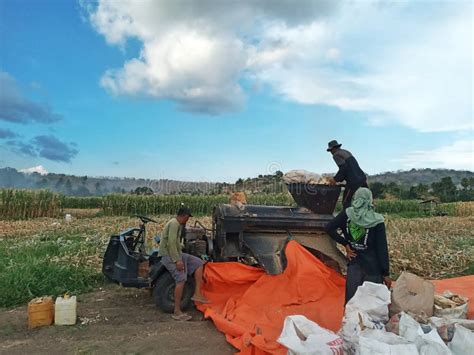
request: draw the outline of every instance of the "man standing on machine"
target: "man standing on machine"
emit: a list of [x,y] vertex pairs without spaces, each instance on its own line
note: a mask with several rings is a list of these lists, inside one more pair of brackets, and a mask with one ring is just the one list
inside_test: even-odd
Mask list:
[[366,174],[363,172],[354,156],[348,151],[340,148],[342,144],[340,144],[335,140],[333,140],[328,143],[327,151],[333,155],[333,158],[339,168],[338,172],[332,179],[332,183],[346,181],[346,185],[344,190],[342,203],[344,209],[345,209],[351,206],[352,197],[357,189],[361,187],[368,187]]

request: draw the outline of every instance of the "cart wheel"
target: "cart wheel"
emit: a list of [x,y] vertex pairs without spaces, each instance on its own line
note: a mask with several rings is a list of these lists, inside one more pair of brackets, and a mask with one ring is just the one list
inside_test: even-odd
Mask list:
[[[153,292],[155,303],[163,312],[168,313],[174,313],[174,299],[175,281],[169,272],[164,272],[158,279],[155,285]],[[189,277],[185,284],[183,295],[181,302],[181,309],[184,310],[188,309],[192,304],[191,298],[194,292],[195,286],[194,277]]]

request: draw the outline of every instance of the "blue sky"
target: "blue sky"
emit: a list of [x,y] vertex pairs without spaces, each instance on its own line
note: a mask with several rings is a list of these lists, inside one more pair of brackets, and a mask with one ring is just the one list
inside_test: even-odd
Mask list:
[[209,181],[234,181],[238,178],[294,169],[304,169],[316,172],[333,172],[337,168],[325,149],[329,140],[336,139],[352,152],[367,173],[424,167],[474,170],[473,141],[472,1],[439,2],[427,1],[403,2],[364,1],[360,2],[302,1],[297,8],[292,1],[271,2],[257,1],[230,4],[222,1],[183,2],[161,1],[119,1],[1,0],[0,5],[0,165],[21,169],[41,166],[50,172],[95,176],[120,176]]

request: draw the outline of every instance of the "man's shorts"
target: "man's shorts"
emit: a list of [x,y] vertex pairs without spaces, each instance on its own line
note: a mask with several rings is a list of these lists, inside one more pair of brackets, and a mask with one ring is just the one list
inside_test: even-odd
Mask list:
[[199,258],[189,254],[182,253],[182,260],[184,264],[184,270],[178,272],[176,265],[169,256],[162,256],[161,262],[170,273],[175,281],[177,283],[181,283],[187,281],[187,275],[192,275],[197,269],[203,265],[203,261]]

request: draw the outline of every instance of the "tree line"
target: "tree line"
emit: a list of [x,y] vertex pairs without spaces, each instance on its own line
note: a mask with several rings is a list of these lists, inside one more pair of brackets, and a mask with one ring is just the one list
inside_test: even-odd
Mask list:
[[404,200],[416,199],[421,200],[426,200],[435,198],[441,202],[468,201],[474,201],[474,178],[463,178],[460,184],[456,186],[451,177],[443,177],[440,181],[429,184],[423,184],[421,183],[413,186],[398,184],[391,182],[386,184],[379,182],[375,182],[369,183],[369,186],[372,191],[374,198],[383,199],[388,199],[392,198]]
[[[41,175],[37,173],[27,174],[22,173],[12,168],[0,168],[0,188],[29,189],[40,189],[53,191],[64,195],[84,197],[91,196],[101,196],[111,194],[124,194],[147,195],[155,194],[176,195],[212,195],[227,194],[234,191],[243,191],[251,193],[282,193],[287,191],[284,181],[282,171],[251,178],[241,178],[233,183],[222,183],[188,182],[169,180],[157,180],[126,178],[106,178],[57,174]],[[410,199],[425,200],[435,198],[442,202],[469,201],[474,201],[474,173],[467,171],[459,171],[440,169],[428,169],[416,170],[412,169],[412,171],[388,173],[384,175],[374,175],[368,177],[369,184],[376,199]],[[412,183],[407,182],[408,176],[412,176]],[[452,174],[449,176],[441,176],[448,173]],[[398,176],[399,180],[394,180]],[[380,179],[388,179],[384,181]]]

